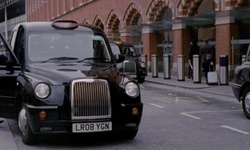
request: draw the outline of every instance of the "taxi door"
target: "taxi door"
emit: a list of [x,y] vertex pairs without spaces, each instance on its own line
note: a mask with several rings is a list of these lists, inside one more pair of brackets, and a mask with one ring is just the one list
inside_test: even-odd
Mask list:
[[15,97],[16,95],[16,83],[17,85],[16,79],[20,69],[18,62],[11,49],[9,45],[4,38],[2,34],[0,34],[0,117],[8,118],[12,119],[16,117],[15,113],[16,109],[16,105],[15,107],[16,101]]

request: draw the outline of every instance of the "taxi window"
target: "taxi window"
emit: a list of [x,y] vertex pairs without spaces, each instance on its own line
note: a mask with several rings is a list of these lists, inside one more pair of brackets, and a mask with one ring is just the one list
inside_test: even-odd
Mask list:
[[99,58],[105,58],[110,60],[110,58],[111,58],[109,53],[108,50],[107,45],[105,43],[105,39],[104,41],[103,37],[96,35],[97,36],[93,36],[93,43],[94,57]]
[[122,47],[122,51],[124,55],[129,56],[137,56],[136,50],[132,47]]
[[250,44],[249,44],[246,56],[245,61],[250,62]]
[[121,54],[121,53],[119,48],[120,47],[115,44],[111,43],[111,48],[114,55],[116,55]]
[[102,56],[100,57],[104,57],[108,58],[105,60],[111,60],[110,57],[105,41],[101,36],[97,35],[93,35],[93,33],[83,32],[74,32],[70,31],[68,32],[64,31],[62,32],[56,31],[58,32],[44,33],[34,33],[29,35],[28,49],[29,57],[31,61],[45,61],[51,58],[62,57],[69,57],[81,60],[85,58],[94,57],[99,57],[100,53],[98,55],[97,52],[97,43],[99,47],[101,50],[102,48]]
[[11,61],[12,57],[11,59],[11,53],[10,52],[4,43],[4,40],[3,42],[1,38],[0,41],[0,65],[5,65],[3,66],[7,65],[7,63]]

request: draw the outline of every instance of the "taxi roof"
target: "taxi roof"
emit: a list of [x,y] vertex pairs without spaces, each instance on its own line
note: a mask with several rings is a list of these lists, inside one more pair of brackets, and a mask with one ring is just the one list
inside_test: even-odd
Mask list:
[[[25,27],[26,32],[40,31],[44,31],[61,30],[71,30],[86,31],[99,32],[103,32],[102,30],[97,27],[91,25],[80,23],[79,25],[77,22],[77,27],[75,28],[59,28],[53,27],[53,21],[49,22],[27,22],[19,23],[19,24],[15,26],[14,30],[19,28],[21,25],[24,29]],[[68,20],[64,21],[67,22],[67,21]]]
[[119,46],[133,46],[131,47],[135,46],[131,43],[120,41],[122,42],[117,41],[119,42],[115,41],[113,41],[109,43],[115,44]]

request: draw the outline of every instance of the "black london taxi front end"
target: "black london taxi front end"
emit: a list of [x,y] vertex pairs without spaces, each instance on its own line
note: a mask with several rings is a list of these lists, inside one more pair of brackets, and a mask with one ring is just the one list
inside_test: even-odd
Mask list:
[[137,134],[141,120],[143,109],[143,104],[141,101],[140,89],[137,83],[131,78],[119,72],[116,67],[116,63],[120,63],[124,60],[124,56],[120,55],[114,56],[112,52],[106,36],[103,31],[93,26],[81,24],[71,20],[59,20],[52,22],[27,22],[16,25],[12,33],[9,46],[1,34],[0,61],[0,116],[8,118],[13,118],[18,120],[18,126],[21,132],[23,142],[26,144],[34,144],[40,135],[47,134],[75,134],[94,133],[104,132],[105,133],[115,133],[122,137],[130,139],[134,138]]
[[234,75],[232,81],[232,87],[233,93],[236,99],[240,102],[241,102],[243,111],[246,118],[249,119],[250,119],[250,46],[249,46],[246,54],[246,58],[244,62],[240,65],[236,67],[234,71]]
[[133,44],[128,43],[121,41],[113,41],[115,42],[110,42],[111,48],[113,53],[116,54],[120,54],[125,56],[125,61],[121,62],[123,63],[118,63],[118,65],[117,66],[120,71],[130,76],[138,81],[138,83],[143,83],[145,80],[146,75],[147,77],[147,71],[145,62],[142,61],[140,55],[136,50]]

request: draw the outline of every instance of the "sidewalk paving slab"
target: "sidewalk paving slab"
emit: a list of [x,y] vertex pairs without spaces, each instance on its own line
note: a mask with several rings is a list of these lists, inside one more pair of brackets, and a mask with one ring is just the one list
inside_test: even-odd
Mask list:
[[0,149],[3,150],[18,150],[18,148],[16,144],[15,140],[8,124],[7,120],[3,118],[0,118],[2,120],[4,120],[4,122],[0,124]]
[[193,80],[186,77],[184,81],[178,81],[178,80],[177,76],[173,75],[172,74],[170,79],[164,79],[164,74],[161,72],[158,73],[158,77],[152,77],[152,74],[149,72],[145,79],[146,82],[148,82],[165,85],[170,86],[178,87],[182,88],[191,89],[197,90],[202,92],[211,93],[219,95],[234,97],[231,85],[232,85],[232,82],[228,82],[228,85],[220,85],[218,82],[218,85],[210,85],[206,84],[206,81],[204,77],[201,78],[201,83],[194,83]]

